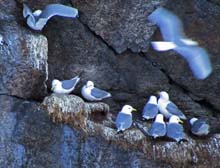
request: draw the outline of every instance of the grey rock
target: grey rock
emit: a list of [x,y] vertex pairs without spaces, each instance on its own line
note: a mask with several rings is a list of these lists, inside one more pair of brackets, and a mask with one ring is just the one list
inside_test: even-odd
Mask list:
[[148,50],[150,38],[155,30],[155,26],[147,20],[147,16],[157,7],[166,3],[166,0],[153,1],[141,0],[136,1],[130,0],[125,2],[118,0],[114,1],[100,0],[84,1],[76,0],[72,0],[72,4],[78,8],[80,12],[80,20],[89,27],[92,31],[103,39],[110,46],[118,53],[122,53],[128,49],[130,49],[134,52],[138,52],[142,51],[146,52]]
[[113,51],[98,38],[91,33],[77,20],[68,20],[56,18],[45,27],[44,32],[48,39],[49,47],[48,57],[49,73],[48,87],[50,88],[51,82],[54,78],[62,80],[70,78],[75,75],[79,75],[81,79],[74,92],[79,95],[82,86],[89,80],[93,80],[96,86],[110,92],[113,96],[107,100],[104,101],[111,106],[111,111],[117,111],[121,109],[122,103],[130,104],[137,108],[142,108],[142,106],[145,102],[144,98],[148,95],[159,90],[168,88],[168,79],[160,70],[156,68],[146,59],[142,56],[138,54],[127,52],[116,56]]
[[46,87],[45,82],[47,79],[48,74],[47,69],[47,39],[41,35],[33,34],[25,28],[21,27],[18,23],[13,20],[2,20],[0,27],[0,32],[3,38],[2,46],[1,44],[0,49],[0,56],[1,54],[0,63],[0,71],[1,77],[0,88],[0,92],[5,94],[12,95],[24,98],[32,98],[37,99],[45,95],[46,91]]
[[[0,114],[1,142],[0,155],[1,167],[46,167],[50,168],[67,167],[141,167],[178,167],[204,167],[210,165],[217,168],[219,165],[220,147],[218,134],[212,136],[202,140],[188,138],[188,142],[178,144],[174,142],[170,142],[165,140],[160,142],[151,140],[147,138],[137,129],[133,127],[122,134],[116,134],[116,129],[105,125],[105,122],[99,123],[88,118],[86,125],[87,129],[85,133],[78,128],[70,124],[59,124],[53,123],[48,114],[39,103],[21,100],[19,99],[1,95],[0,100],[1,109]],[[71,106],[72,101],[67,101],[67,106]]]

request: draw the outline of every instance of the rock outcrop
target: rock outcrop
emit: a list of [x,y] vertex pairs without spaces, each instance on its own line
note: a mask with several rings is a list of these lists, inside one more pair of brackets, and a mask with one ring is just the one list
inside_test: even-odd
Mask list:
[[[20,0],[12,1],[0,0],[0,108],[0,167],[4,168],[9,167],[23,168],[44,167],[50,168],[89,167],[149,167],[153,168],[176,167],[193,167],[197,168],[212,167],[219,167],[220,153],[220,113],[219,84],[220,26],[219,20],[220,16],[219,3],[214,0],[192,0],[180,1],[154,0],[150,1],[144,0],[113,1],[57,0]],[[177,104],[187,117],[203,117],[211,124],[211,132],[209,136],[202,138],[192,136],[186,123],[184,125],[184,129],[187,135],[187,141],[179,143],[173,142],[166,138],[154,140],[146,136],[137,128],[133,126],[122,134],[116,134],[115,119],[118,112],[124,104],[129,104],[137,108],[138,112],[133,114],[133,121],[140,119],[142,109],[149,96],[164,89],[169,93],[171,100]],[[147,21],[147,15],[160,6],[164,6],[178,15],[183,21],[186,34],[209,51],[213,67],[213,72],[206,80],[200,81],[194,78],[186,62],[173,51],[157,53],[150,48],[149,44],[150,40],[161,40],[160,33],[156,26]],[[34,10],[43,8],[48,3],[61,3],[78,8],[80,17],[75,19],[60,17],[53,17],[44,28],[42,32],[30,30],[22,16],[22,3],[26,3]],[[87,80],[93,80],[96,86],[110,92],[112,96],[103,102],[89,103],[80,98],[80,90]],[[79,75],[81,79],[74,91],[74,95],[60,95],[47,93],[47,87],[51,88],[51,82],[54,78],[67,79]],[[140,122],[145,131],[152,122]]]

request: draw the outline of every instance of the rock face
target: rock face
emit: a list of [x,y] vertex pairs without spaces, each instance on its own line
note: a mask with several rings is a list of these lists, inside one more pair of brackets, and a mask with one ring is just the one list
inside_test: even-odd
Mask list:
[[46,91],[46,87],[45,83],[47,79],[47,40],[44,36],[40,35],[33,34],[29,31],[21,26],[13,20],[2,20],[0,28],[1,28],[2,43],[0,51],[1,58],[0,59],[0,71],[1,75],[0,88],[0,92],[5,94],[12,95],[24,98],[32,98],[37,99],[45,95]]
[[[189,138],[187,142],[178,143],[174,142],[156,140],[156,141],[144,136],[138,129],[134,127],[123,134],[116,134],[116,129],[105,125],[105,119],[100,123],[92,121],[88,118],[86,125],[87,129],[84,133],[72,125],[60,124],[54,124],[40,104],[23,100],[9,96],[0,96],[1,114],[1,121],[0,123],[1,129],[0,133],[1,137],[0,159],[1,167],[14,167],[18,168],[25,167],[46,167],[50,168],[67,167],[78,167],[82,166],[87,167],[128,167],[142,167],[151,168],[174,167],[205,167],[209,166],[214,167],[219,167],[220,152],[219,136],[217,135],[202,140]],[[68,101],[67,104],[60,104],[63,109],[67,106],[71,106]]]
[[135,1],[130,0],[125,3],[125,2],[118,0],[112,1],[104,0],[94,0],[90,1],[80,0],[72,0],[72,5],[78,7],[80,11],[82,22],[86,24],[93,32],[99,36],[110,46],[118,53],[122,53],[128,49],[130,49],[134,52],[147,51],[149,46],[149,40],[153,33],[156,27],[147,21],[147,16],[158,6],[166,2],[162,0],[156,1],[141,0]]
[[[192,0],[181,1],[153,0],[149,1],[145,0],[112,1],[102,0],[92,1],[64,0],[42,0],[38,1],[30,0],[20,0],[12,1],[0,0],[0,103],[0,167],[33,168],[105,167],[144,167],[148,168],[189,167],[201,168],[208,167],[220,167],[220,140],[219,85],[220,25],[219,21],[220,15],[218,2],[214,0]],[[205,118],[211,124],[211,132],[210,136],[203,138],[192,136],[186,123],[184,127],[188,141],[179,143],[173,142],[165,138],[154,140],[144,136],[143,132],[133,126],[122,134],[116,134],[115,119],[118,112],[124,104],[129,104],[137,108],[138,112],[133,114],[133,121],[139,120],[142,109],[149,96],[161,90],[168,91],[172,101],[176,103],[188,118],[195,117]],[[164,52],[158,53],[149,48],[149,40],[161,40],[159,30],[151,23],[147,21],[147,17],[157,6],[165,5],[169,9],[175,12],[183,21],[186,34],[209,51],[213,67],[213,72],[208,79],[201,81],[196,80],[192,75],[188,66],[184,60],[174,52]],[[22,16],[22,2],[27,3],[33,10],[42,8],[48,3],[62,3],[79,8],[80,17],[76,19],[56,17],[52,18],[44,28],[42,32],[31,31]],[[80,90],[87,80],[93,80],[96,86],[111,93],[112,97],[101,102],[89,103],[80,98]],[[54,94],[48,95],[46,89],[51,87],[51,81],[55,78],[62,80],[70,78],[79,75],[81,79],[73,93],[77,95],[58,95]],[[145,131],[151,123],[140,122]]]

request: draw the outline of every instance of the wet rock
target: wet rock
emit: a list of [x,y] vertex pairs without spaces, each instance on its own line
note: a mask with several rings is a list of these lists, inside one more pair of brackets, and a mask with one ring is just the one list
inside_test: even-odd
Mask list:
[[[198,41],[201,46],[207,49],[210,54],[210,58],[212,63],[213,71],[211,75],[207,79],[203,80],[197,80],[193,75],[186,61],[176,53],[172,51],[168,52],[157,52],[152,50],[148,53],[146,53],[147,57],[157,63],[159,68],[163,69],[166,73],[176,83],[192,94],[205,102],[207,102],[217,109],[216,111],[220,109],[220,100],[218,94],[220,91],[219,84],[220,86],[219,66],[220,56],[219,58],[220,52],[218,48],[220,44],[220,38],[216,35],[220,33],[220,24],[216,21],[220,16],[219,10],[219,6],[214,5],[214,4],[204,0],[199,1],[185,1],[180,3],[176,1],[168,5],[169,9],[175,13],[180,17],[183,22],[185,31],[188,37],[192,38],[194,40]],[[161,40],[159,29],[154,36],[153,40]]]
[[130,0],[125,3],[125,2],[119,0],[115,1],[106,1],[108,0],[100,1],[101,0],[96,1],[94,0],[90,1],[72,0],[72,4],[78,8],[80,12],[80,20],[85,24],[94,32],[104,40],[110,46],[118,53],[122,53],[128,49],[130,49],[134,52],[146,51],[148,50],[150,38],[155,30],[155,26],[148,22],[147,17],[155,8],[163,4],[165,4],[166,0],[152,1],[148,1],[144,0],[134,1]]
[[1,54],[0,63],[0,71],[1,77],[0,88],[0,92],[5,94],[12,95],[24,98],[29,98],[38,99],[46,94],[46,87],[45,82],[47,79],[48,74],[47,69],[47,40],[44,36],[40,35],[34,34],[22,27],[16,22],[13,20],[8,21],[2,19],[0,27],[0,32],[3,38],[2,46],[0,44],[0,56]]
[[45,98],[42,104],[45,108],[51,118],[52,118],[53,122],[59,122],[72,124],[76,127],[83,128],[81,129],[86,130],[86,123],[89,118],[89,115],[92,115],[92,113],[97,113],[101,114],[102,113],[106,115],[109,111],[109,107],[107,104],[96,102],[98,103],[85,103],[80,97],[72,95],[54,94],[50,96]]

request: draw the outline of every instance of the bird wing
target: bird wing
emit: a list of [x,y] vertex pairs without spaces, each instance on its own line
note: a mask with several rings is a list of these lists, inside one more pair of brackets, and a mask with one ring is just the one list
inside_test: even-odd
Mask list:
[[166,107],[167,111],[173,115],[175,115],[181,118],[182,119],[186,119],[185,115],[184,115],[180,109],[172,102],[169,102]]
[[207,124],[205,120],[199,119],[197,121],[196,120],[194,124],[193,124],[191,129],[193,133],[197,134],[206,132],[207,134],[209,131],[209,124]]
[[168,137],[179,140],[184,138],[183,130],[183,126],[179,124],[175,123],[168,123],[167,126],[167,132],[166,132]]
[[75,8],[59,4],[52,4],[48,5],[43,9],[41,14],[40,17],[40,18],[44,18],[47,19],[47,20],[56,15],[60,16],[69,17],[76,18],[74,17],[78,16],[78,10]]
[[23,17],[25,18],[30,15],[31,16],[33,16],[33,13],[31,9],[25,4],[23,4]]
[[105,91],[94,87],[91,91],[91,95],[96,98],[104,98],[112,96],[111,95],[111,94]]
[[209,75],[212,71],[211,63],[207,51],[203,48],[195,46],[185,46],[181,47],[178,47],[174,49],[177,52],[183,56],[187,61],[194,75],[199,79],[204,79],[209,76]]
[[179,39],[181,39],[185,38],[185,35],[183,30],[183,26],[181,21],[176,15],[169,11],[163,8],[158,8],[150,15],[148,17],[149,20],[157,24],[160,28],[160,30],[162,34],[164,40],[167,41],[179,42]]
[[167,51],[175,48],[178,46],[173,42],[159,41],[155,41],[151,42],[151,44],[155,50],[160,51]]
[[79,81],[80,79],[78,76],[69,80],[67,80],[61,81],[62,85],[62,89],[63,88],[67,90],[74,88]]
[[125,129],[129,128],[132,124],[132,116],[130,115],[119,112],[118,116],[117,114],[116,123],[116,127],[121,130],[121,129]]
[[149,116],[150,118],[154,118],[158,113],[158,109],[157,105],[153,104],[147,103],[144,107],[142,114],[144,116]]
[[165,136],[166,132],[166,127],[165,123],[162,123],[154,122],[148,132],[150,136],[156,136],[154,135],[159,136]]

